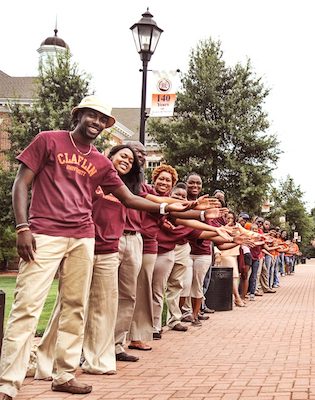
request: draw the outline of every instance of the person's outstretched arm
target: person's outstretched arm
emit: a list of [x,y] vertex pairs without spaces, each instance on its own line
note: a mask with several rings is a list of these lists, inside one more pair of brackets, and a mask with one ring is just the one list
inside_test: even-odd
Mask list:
[[18,254],[23,260],[28,261],[34,260],[33,252],[36,251],[36,245],[35,240],[28,226],[28,192],[30,189],[34,176],[34,172],[23,164],[21,164],[18,170],[12,189],[12,202],[17,228],[17,242],[16,242]]
[[[120,200],[126,207],[144,211],[155,213],[159,213],[161,204],[155,203],[151,201],[141,197],[133,194],[124,184],[118,188],[111,193]],[[168,204],[164,207],[166,212],[177,211],[183,211],[188,209],[195,204],[192,202],[187,201],[185,202],[177,202],[172,204]]]

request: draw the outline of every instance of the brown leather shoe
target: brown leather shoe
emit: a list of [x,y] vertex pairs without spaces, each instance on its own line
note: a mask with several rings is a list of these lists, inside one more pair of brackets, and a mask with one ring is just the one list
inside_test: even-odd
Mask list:
[[13,400],[13,397],[10,396],[4,393],[0,393],[0,400]]
[[130,349],[145,351],[148,351],[152,350],[152,347],[145,343],[141,341],[132,341],[128,347]]
[[161,331],[159,332],[154,332],[153,335],[153,340],[158,340],[162,339],[162,335]]
[[116,354],[116,360],[119,361],[131,362],[135,362],[139,360],[139,357],[135,356],[132,355],[125,352],[121,352],[121,353]]
[[181,324],[182,323],[177,323],[172,329],[172,330],[185,332],[186,331],[188,330],[188,327]]
[[67,392],[73,394],[87,394],[91,392],[92,390],[92,386],[87,384],[81,383],[74,378],[62,384],[57,385],[59,384],[52,383],[51,387],[52,391]]

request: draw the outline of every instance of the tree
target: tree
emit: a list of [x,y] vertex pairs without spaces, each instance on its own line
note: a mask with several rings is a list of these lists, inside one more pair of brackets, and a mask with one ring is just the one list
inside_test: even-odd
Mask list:
[[10,132],[11,148],[9,154],[10,159],[13,163],[16,157],[31,141],[40,131],[49,130],[69,130],[72,128],[70,111],[79,103],[83,97],[89,94],[90,78],[84,73],[79,72],[77,64],[72,62],[70,52],[65,53],[57,53],[55,61],[51,58],[45,64],[41,64],[39,68],[39,75],[35,82],[34,102],[31,107],[24,106],[17,103],[10,105],[12,122]]
[[229,205],[238,210],[242,208],[255,214],[260,208],[261,202],[272,180],[271,172],[277,162],[279,153],[278,142],[275,137],[266,133],[269,126],[267,115],[263,110],[263,103],[269,92],[254,75],[249,60],[245,66],[238,64],[232,68],[227,67],[223,60],[219,42],[215,42],[210,39],[199,43],[196,49],[191,52],[188,72],[182,77],[182,90],[178,95],[174,117],[167,119],[150,119],[148,126],[149,133],[161,146],[165,160],[175,166],[182,178],[194,170],[202,176],[206,193],[212,193],[216,188],[224,189],[227,194]]
[[1,227],[0,242],[0,269],[6,270],[8,269],[9,261],[17,257],[17,253],[15,245],[16,241],[16,236],[15,229],[10,226],[8,226],[3,229]]
[[39,75],[35,82],[34,101],[30,107],[24,106],[17,103],[10,104],[11,118],[11,125],[8,129],[10,135],[11,147],[7,154],[11,165],[10,171],[0,168],[1,218],[0,237],[2,262],[7,265],[9,258],[16,254],[14,249],[15,243],[14,220],[11,203],[11,191],[17,168],[16,157],[31,141],[41,130],[63,129],[67,130],[71,129],[71,118],[70,113],[72,108],[80,102],[82,98],[89,93],[90,78],[83,73],[79,73],[77,65],[71,61],[70,53],[59,53],[54,62],[51,58],[46,65],[42,64],[39,70]]
[[313,215],[307,212],[303,198],[303,193],[299,185],[296,185],[292,177],[288,176],[284,181],[280,181],[278,188],[273,188],[272,193],[272,197],[274,204],[274,206],[271,212],[268,216],[272,222],[277,223],[279,220],[279,214],[284,215],[286,221],[282,228],[286,229],[292,238],[294,232],[298,232],[302,239],[301,246],[302,253],[306,253],[306,249],[311,248],[311,242],[315,235],[315,219]]
[[0,167],[0,199],[1,197],[0,213],[0,269],[6,269],[8,265],[9,259],[16,257],[15,243],[14,218],[11,203],[11,194],[15,171],[11,170],[7,171]]

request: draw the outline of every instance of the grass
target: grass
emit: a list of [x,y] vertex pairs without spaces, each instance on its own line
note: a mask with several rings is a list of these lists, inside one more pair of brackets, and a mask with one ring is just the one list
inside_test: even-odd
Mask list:
[[[57,293],[58,287],[58,280],[54,280],[54,281],[47,298],[42,312],[40,318],[37,328],[36,333],[37,336],[42,336],[52,311]],[[1,276],[0,281],[0,290],[4,291],[6,295],[5,314],[5,319],[4,326],[5,326],[11,307],[13,301],[16,277],[5,277]],[[164,298],[164,305],[162,315],[162,326],[165,326],[166,322],[167,314],[167,306]]]
[[[58,281],[54,280],[51,288],[47,298],[42,312],[40,318],[37,328],[36,335],[40,336],[43,334],[53,308],[58,288]],[[6,277],[0,276],[0,290],[4,291],[6,295],[5,302],[6,302],[5,307],[5,320],[4,324],[5,326],[11,307],[13,301],[16,277]]]

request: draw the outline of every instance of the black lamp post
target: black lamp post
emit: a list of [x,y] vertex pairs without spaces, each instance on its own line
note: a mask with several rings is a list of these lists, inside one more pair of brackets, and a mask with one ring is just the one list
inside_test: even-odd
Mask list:
[[159,28],[154,20],[152,19],[153,15],[149,12],[148,8],[147,11],[143,14],[141,19],[130,28],[132,31],[136,47],[142,61],[143,66],[142,71],[142,92],[141,101],[140,124],[140,142],[145,146],[145,124],[146,116],[145,112],[146,100],[147,75],[147,71],[148,63],[155,50],[159,40],[161,34],[163,30]]

